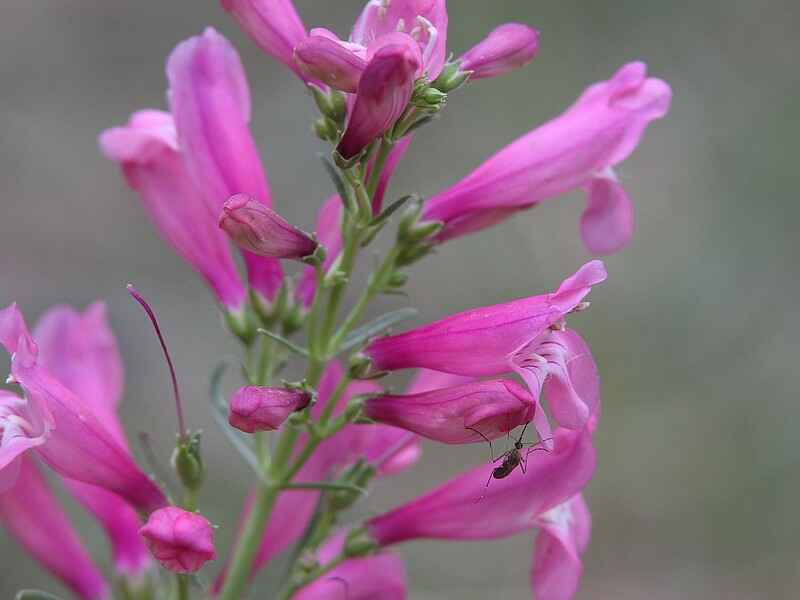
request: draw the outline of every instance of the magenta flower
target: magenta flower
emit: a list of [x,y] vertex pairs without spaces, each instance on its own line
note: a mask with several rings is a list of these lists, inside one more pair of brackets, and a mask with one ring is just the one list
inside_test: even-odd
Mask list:
[[306,29],[291,0],[221,0],[222,7],[230,13],[249,36],[262,50],[295,72],[301,79],[308,80],[294,62],[293,51],[296,45],[306,37]]
[[[18,383],[24,392],[25,411],[17,405],[12,405],[14,419],[5,415],[3,419],[3,435],[0,441],[0,454],[4,459],[2,470],[9,468],[8,457],[14,458],[26,444],[18,439],[22,431],[31,431],[45,440],[33,446],[40,457],[62,476],[104,488],[119,495],[139,510],[149,512],[164,505],[165,499],[161,491],[138,467],[127,452],[95,415],[91,407],[62,384],[39,363],[37,345],[29,333],[24,320],[15,304],[0,311],[0,342],[12,356],[10,381]],[[22,423],[21,431],[12,425],[20,423],[20,418],[32,415],[34,419]],[[8,396],[3,394],[3,406],[9,405]],[[4,431],[9,427],[10,435]]]
[[314,29],[308,37],[294,47],[294,58],[297,68],[310,80],[318,80],[336,89],[347,92],[355,93],[362,75],[367,67],[365,52],[352,49],[353,45],[342,42],[333,34],[324,29]]
[[416,43],[420,51],[424,73],[431,81],[437,78],[441,71],[446,59],[448,17],[445,0],[369,0],[355,24],[350,35],[350,41],[367,49],[381,42],[382,37],[393,36],[398,32],[408,34]]
[[[348,559],[317,580],[295,593],[292,600],[328,600],[341,596],[350,600],[406,600],[407,592],[405,566],[400,558],[392,554],[382,553],[368,557]],[[326,564],[341,552],[346,538],[346,530],[333,535],[318,551],[317,557],[321,564]]]
[[450,444],[465,444],[497,439],[533,418],[535,403],[529,392],[512,380],[481,381],[409,395],[383,395],[368,399],[364,406],[365,415],[378,422],[409,430],[432,440]]
[[219,218],[219,225],[238,246],[260,256],[279,258],[290,258],[301,259],[313,254],[318,245],[309,235],[295,227],[267,206],[243,194],[238,194],[230,198],[223,206],[223,210]]
[[562,328],[564,318],[571,312],[582,307],[581,303],[594,285],[605,280],[606,272],[601,261],[591,261],[562,283],[555,292],[488,307],[469,310],[402,334],[381,338],[370,343],[364,351],[378,371],[420,367],[474,377],[493,376],[513,371],[523,376],[535,400],[534,425],[543,441],[550,437],[550,429],[545,412],[540,408],[540,395],[546,380],[550,380],[548,398],[552,413],[561,425],[572,428],[584,427],[598,400],[599,386],[596,368],[586,345],[574,332],[553,331]]
[[537,517],[536,521],[540,531],[536,540],[531,575],[531,585],[537,600],[571,600],[577,591],[582,571],[581,556],[588,545],[591,532],[591,516],[582,495],[578,494],[566,502]]
[[432,198],[425,206],[422,218],[445,223],[437,239],[442,242],[489,226],[516,212],[572,190],[584,188],[588,193],[588,203],[581,222],[582,237],[589,250],[597,254],[609,254],[622,248],[631,238],[633,223],[633,206],[611,170],[630,155],[641,139],[650,121],[663,117],[669,109],[672,91],[664,81],[646,76],[646,65],[636,62],[625,65],[610,80],[591,85],[570,108],[560,116],[525,135],[498,152],[460,182]]
[[102,600],[109,597],[109,586],[85,549],[54,494],[30,457],[23,457],[18,462],[18,474],[12,488],[0,493],[0,519],[10,535],[16,539],[44,568],[58,578],[80,598],[86,600]]
[[168,570],[178,573],[195,573],[207,562],[216,559],[214,544],[214,529],[210,522],[202,515],[173,506],[160,509],[151,514],[146,524],[141,528],[140,533],[145,539],[154,557]]
[[[38,322],[33,335],[39,347],[38,362],[86,403],[100,422],[120,446],[128,450],[127,441],[116,411],[123,389],[123,366],[115,338],[108,324],[105,303],[95,302],[81,314],[67,306],[57,306],[47,311]],[[150,556],[138,532],[141,525],[137,512],[117,495],[102,488],[71,479],[64,479],[65,484],[72,494],[102,525],[111,543],[116,571],[128,575],[137,575],[151,564]]]
[[126,125],[109,129],[100,135],[99,143],[104,156],[119,164],[129,186],[138,192],[145,210],[161,237],[203,277],[219,301],[228,311],[237,312],[241,310],[246,293],[238,274],[224,235],[217,227],[217,212],[211,212],[210,203],[202,198],[205,192],[194,183],[186,168],[183,154],[178,146],[173,119],[168,113],[152,110],[135,112]]
[[491,480],[487,486],[494,464],[483,464],[445,483],[428,493],[400,507],[373,518],[368,523],[369,533],[381,547],[414,539],[478,540],[505,537],[530,529],[542,515],[570,499],[582,490],[591,478],[595,468],[595,455],[590,428],[575,431],[562,429],[556,430],[554,449],[550,452],[533,452],[527,458],[526,474],[514,474],[504,479]]
[[[272,201],[268,181],[249,127],[251,115],[250,91],[240,58],[231,44],[212,28],[207,28],[202,35],[191,38],[177,45],[166,62],[169,82],[168,98],[175,121],[179,143],[183,151],[187,168],[199,188],[206,192],[203,196],[215,218],[219,215],[226,200],[232,195],[243,193],[271,208]],[[247,267],[250,286],[266,301],[272,300],[284,281],[278,260],[252,254],[246,251],[242,253]]]
[[539,50],[539,32],[527,25],[516,23],[507,23],[495,28],[487,37],[465,53],[459,59],[461,71],[471,71],[470,79],[475,80],[498,76],[523,66],[533,60]]
[[242,431],[249,433],[260,431],[276,430],[294,412],[304,409],[311,402],[311,396],[306,392],[281,388],[247,386],[241,388],[235,392],[230,402],[229,423],[234,427]]
[[366,68],[359,82],[354,104],[344,133],[336,150],[346,159],[354,157],[375,139],[389,129],[402,114],[412,96],[415,78],[422,63],[418,47],[411,38],[402,34],[396,34],[396,38],[406,38],[381,47],[376,53]]

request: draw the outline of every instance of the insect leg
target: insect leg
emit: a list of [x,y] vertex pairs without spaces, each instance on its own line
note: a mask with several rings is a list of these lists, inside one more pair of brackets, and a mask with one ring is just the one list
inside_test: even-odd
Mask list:
[[492,442],[481,432],[477,429],[469,426],[465,426],[465,428],[474,432],[481,436],[488,444],[490,449],[490,457],[491,463],[495,461],[493,454],[493,449]]

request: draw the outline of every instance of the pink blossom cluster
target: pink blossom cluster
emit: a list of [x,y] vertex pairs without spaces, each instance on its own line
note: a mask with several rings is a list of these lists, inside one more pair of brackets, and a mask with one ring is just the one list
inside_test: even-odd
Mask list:
[[[213,524],[196,509],[205,474],[197,433],[186,430],[174,368],[154,313],[137,292],[131,291],[152,320],[172,374],[180,423],[173,465],[182,493],[175,492],[136,463],[117,411],[123,391],[123,364],[102,301],[80,313],[63,305],[50,309],[31,332],[15,303],[0,311],[0,342],[11,357],[9,389],[0,391],[0,520],[20,545],[81,599],[111,599],[119,590],[88,553],[44,475],[47,466],[106,531],[119,588],[145,600],[163,597],[155,564],[174,574],[174,597],[240,598],[260,570],[294,547],[298,556],[282,589],[267,592],[280,600],[408,598],[406,568],[392,546],[420,539],[487,540],[536,531],[529,580],[537,600],[570,600],[578,589],[592,522],[583,493],[596,468],[594,436],[600,417],[600,377],[588,343],[570,325],[575,314],[589,309],[588,294],[608,277],[603,261],[590,259],[552,291],[453,314],[397,334],[383,335],[398,319],[391,313],[359,332],[364,309],[374,296],[404,287],[408,269],[442,243],[496,225],[519,212],[579,188],[587,195],[579,235],[592,255],[607,255],[624,248],[634,233],[634,208],[614,169],[636,149],[650,122],[667,114],[672,94],[666,82],[648,76],[643,62],[628,62],[607,80],[590,85],[566,111],[499,150],[461,180],[428,198],[385,203],[390,178],[409,150],[416,130],[428,124],[456,89],[524,67],[539,53],[539,32],[525,24],[505,23],[456,59],[447,53],[448,13],[445,0],[368,0],[346,40],[325,28],[306,28],[291,0],[221,0],[224,7],[260,49],[288,67],[308,89],[321,114],[313,129],[331,148],[330,170],[337,192],[321,203],[313,232],[304,231],[279,215],[251,129],[251,94],[242,62],[232,44],[212,27],[177,45],[166,61],[168,110],[144,109],[99,136],[100,150],[117,165],[163,240],[205,280],[242,349],[245,381],[223,405],[222,427],[257,474],[240,516],[237,538],[207,591],[188,577],[216,559],[215,528],[236,529],[232,523]],[[419,460],[422,439],[445,444],[489,444],[493,460],[467,469],[424,494],[360,523],[341,522],[344,511],[360,499],[370,482],[410,469]],[[372,241],[395,214],[401,215],[395,245],[371,276],[362,297],[342,319],[339,310],[360,249]],[[403,394],[388,390],[380,378],[405,369],[418,369]],[[277,384],[290,357],[303,359],[307,370],[300,381]],[[506,440],[517,443],[495,458],[493,446]],[[247,274],[241,275],[230,243],[239,250]],[[289,261],[302,261],[296,280]],[[303,330],[304,342],[290,339]]]

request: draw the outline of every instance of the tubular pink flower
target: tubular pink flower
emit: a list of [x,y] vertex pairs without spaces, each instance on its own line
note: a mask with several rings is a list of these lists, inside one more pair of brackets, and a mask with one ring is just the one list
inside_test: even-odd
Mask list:
[[419,394],[430,391],[469,383],[474,381],[473,377],[459,375],[427,369],[420,369],[414,377],[406,390],[406,394]]
[[365,415],[378,422],[409,430],[430,439],[449,444],[465,444],[497,439],[533,418],[535,403],[529,392],[512,380],[491,380],[472,383],[410,395],[383,395],[368,399],[364,406]]
[[306,29],[291,0],[221,0],[222,7],[230,13],[252,40],[265,52],[288,67],[306,82],[310,81],[293,61],[293,50],[306,36]]
[[668,111],[671,99],[671,89],[663,80],[647,77],[645,63],[635,62],[623,66],[610,80],[591,85],[565,113],[520,138],[491,157],[463,180],[431,199],[423,211],[423,219],[444,222],[444,227],[437,239],[441,242],[487,227],[516,212],[575,189],[586,189],[589,196],[587,209],[582,220],[581,232],[588,249],[597,254],[605,254],[620,249],[629,241],[633,224],[633,207],[610,169],[627,158],[639,143],[649,123],[664,116]]
[[219,218],[219,225],[238,246],[260,256],[279,258],[291,258],[300,259],[312,255],[318,245],[310,236],[292,225],[282,217],[265,205],[244,194],[238,194],[230,198],[223,206],[223,210]]
[[539,516],[536,521],[540,529],[535,545],[533,565],[531,572],[531,585],[537,600],[571,600],[577,591],[582,571],[581,557],[588,544],[591,531],[591,515],[581,493],[566,502]]
[[577,431],[561,429],[555,432],[554,449],[550,452],[533,452],[527,459],[526,473],[513,474],[505,479],[491,480],[487,486],[494,464],[483,464],[451,480],[411,502],[370,520],[367,525],[371,535],[381,547],[414,539],[478,540],[505,537],[530,529],[536,524],[536,519],[569,499],[582,490],[591,478],[595,468],[595,451],[590,430],[586,428]]
[[360,80],[353,107],[345,132],[337,148],[338,152],[346,159],[352,158],[358,154],[376,138],[388,130],[403,113],[412,95],[416,73],[422,63],[418,48],[408,36],[403,36],[409,39],[404,43],[393,43],[381,47],[371,60]]
[[235,392],[230,402],[229,423],[234,427],[247,433],[252,433],[260,431],[276,430],[294,412],[304,409],[311,402],[311,396],[306,392],[281,388],[247,386],[241,388]]
[[[123,390],[123,366],[115,338],[108,324],[105,303],[95,302],[82,314],[67,306],[57,306],[47,311],[38,322],[33,335],[39,347],[38,362],[86,403],[100,422],[114,438],[119,445],[127,450],[128,444],[116,411]],[[65,484],[74,497],[101,523],[111,543],[115,567],[119,573],[136,576],[151,564],[150,556],[138,532],[141,525],[137,512],[117,495],[102,488],[66,478]]]
[[[176,46],[167,61],[167,74],[170,86],[168,97],[177,130],[178,139],[185,158],[187,168],[197,186],[206,192],[203,196],[216,219],[226,200],[233,195],[243,193],[271,208],[272,202],[268,181],[249,127],[251,115],[250,91],[240,58],[231,44],[212,28],[207,28],[202,35],[190,38]],[[266,300],[271,300],[282,284],[283,276],[279,261],[244,251],[250,286]]]
[[128,185],[138,192],[144,208],[162,238],[204,278],[221,304],[230,311],[237,312],[242,309],[246,293],[238,274],[224,235],[217,226],[216,213],[212,213],[203,197],[205,192],[194,183],[185,167],[183,155],[178,147],[173,119],[168,113],[152,110],[135,112],[126,125],[107,130],[100,135],[99,142],[103,154],[109,159],[119,164]]
[[518,23],[507,23],[497,27],[484,39],[459,58],[461,71],[471,71],[470,79],[475,80],[498,76],[521,67],[533,60],[539,50],[539,32],[529,26]]
[[424,72],[431,81],[437,78],[445,64],[446,53],[448,18],[445,0],[369,0],[351,31],[351,41],[367,48],[384,36],[391,35],[397,32],[408,34],[416,43],[420,51]]
[[[370,343],[364,351],[378,371],[420,367],[474,377],[491,376],[516,371],[525,379],[536,403],[533,422],[542,440],[550,438],[550,429],[545,412],[540,409],[541,390],[547,378],[552,375],[550,402],[552,412],[561,425],[572,428],[583,427],[596,406],[599,387],[596,368],[586,345],[575,333],[552,331],[553,327],[560,328],[566,315],[579,308],[592,286],[605,280],[606,272],[601,261],[590,261],[562,283],[555,292],[492,306],[469,310],[402,334],[381,338]],[[582,389],[587,396],[581,396],[576,389]],[[582,379],[579,387],[573,379]],[[595,382],[593,387],[582,380]]]
[[315,30],[294,48],[294,59],[298,69],[310,80],[318,80],[336,89],[347,92],[356,92],[361,77],[367,66],[366,60],[357,53],[346,47],[341,41],[333,39],[326,35],[315,35]]
[[109,586],[85,549],[58,501],[30,457],[19,459],[19,474],[12,488],[0,494],[0,518],[8,532],[48,571],[58,578],[80,598],[86,600],[102,600],[109,597]]
[[[50,374],[38,361],[38,347],[28,332],[23,318],[15,304],[0,311],[0,341],[11,355],[11,379],[23,388],[28,405],[39,408],[42,420],[52,424],[46,442],[36,447],[37,454],[52,468],[63,476],[102,487],[119,495],[140,510],[149,512],[164,505],[165,499],[161,491],[136,465],[127,452],[94,414],[91,408]],[[6,446],[5,433],[2,446]]]
[[160,509],[151,514],[146,524],[141,528],[140,533],[145,539],[154,557],[168,570],[178,573],[193,573],[199,570],[206,562],[217,559],[214,544],[214,530],[210,522],[202,515],[173,506]]
[[[400,558],[391,554],[379,554],[369,557],[348,559],[312,583],[302,588],[293,596],[291,600],[330,600],[340,596],[349,600],[406,600],[407,592],[405,566]],[[318,560],[324,565],[335,558],[343,548],[347,532],[340,532],[331,537],[320,549],[317,555]]]

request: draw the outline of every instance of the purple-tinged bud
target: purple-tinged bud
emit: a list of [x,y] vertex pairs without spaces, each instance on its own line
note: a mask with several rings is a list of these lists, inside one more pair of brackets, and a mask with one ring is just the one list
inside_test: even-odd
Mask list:
[[355,53],[347,48],[343,44],[321,35],[311,35],[297,45],[294,50],[294,59],[298,69],[312,79],[316,79],[336,89],[347,92],[357,92],[359,81],[367,65],[366,61]]
[[244,194],[237,194],[227,200],[219,219],[219,225],[239,247],[261,256],[277,258],[294,258],[299,259],[313,254],[318,245],[310,236],[293,226],[264,204],[259,202]]
[[422,63],[418,46],[414,43],[393,43],[383,47],[375,54],[363,74],[359,83],[354,106],[347,128],[337,148],[339,154],[346,159],[354,158],[375,139],[389,129],[403,113],[413,93],[416,74]]
[[460,60],[461,71],[473,71],[470,79],[475,80],[501,75],[523,66],[532,60],[538,52],[539,46],[539,32],[527,25],[516,23],[507,23],[496,28],[487,37],[465,53]]
[[213,527],[207,519],[198,513],[190,512],[178,507],[171,506],[157,510],[151,514],[146,524],[140,529],[140,533],[145,539],[152,554],[167,570],[178,573],[195,573],[207,562],[216,559]]
[[310,394],[301,390],[292,390],[288,389],[251,386],[245,386],[236,391],[230,401],[229,423],[234,427],[247,433],[253,433],[259,431],[276,430],[294,412],[302,410],[308,406],[311,400]]

